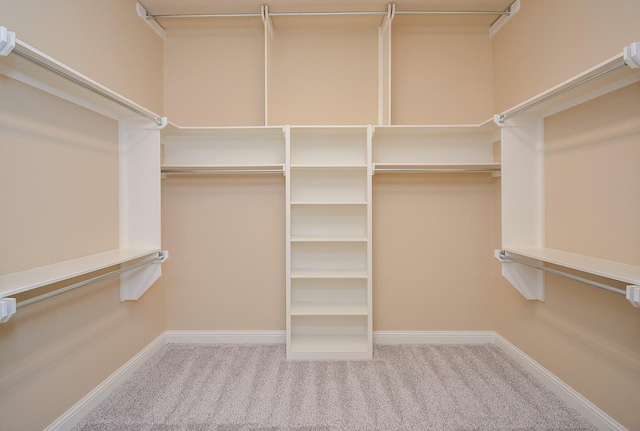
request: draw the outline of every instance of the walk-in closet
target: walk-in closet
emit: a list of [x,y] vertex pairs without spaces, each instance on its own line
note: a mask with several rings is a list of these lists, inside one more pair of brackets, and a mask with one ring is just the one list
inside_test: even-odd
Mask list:
[[[640,242],[640,58],[639,3],[635,0],[397,0],[231,2],[192,0],[45,1],[8,0],[0,4],[0,391],[0,429],[66,431],[79,423],[161,354],[184,355],[193,346],[209,346],[229,353],[238,345],[261,351],[230,362],[210,360],[230,375],[244,374],[235,367],[245,359],[257,370],[258,357],[277,350],[277,359],[264,357],[266,372],[294,381],[300,367],[308,367],[307,377],[342,373],[345,386],[370,375],[369,395],[404,373],[386,374],[396,345],[416,354],[407,367],[440,358],[428,346],[446,346],[449,365],[479,349],[502,364],[513,363],[595,430],[640,430],[637,397],[640,392]],[[419,385],[390,391],[415,396],[396,417],[358,419],[361,427],[415,426],[411,410],[422,392]],[[283,419],[274,412],[262,427],[351,429],[347,417],[342,425],[321,422],[337,416]],[[234,417],[228,429],[259,429]],[[203,367],[195,354],[183,366]],[[197,426],[193,423],[155,423],[159,426]],[[262,376],[252,389],[267,389]]]

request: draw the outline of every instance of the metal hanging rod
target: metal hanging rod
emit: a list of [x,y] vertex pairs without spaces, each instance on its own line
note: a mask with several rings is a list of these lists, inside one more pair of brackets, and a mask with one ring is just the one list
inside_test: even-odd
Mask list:
[[123,267],[98,276],[93,277],[56,290],[21,301],[16,304],[16,308],[21,308],[70,291],[107,278],[156,262],[163,262],[167,256],[165,251],[159,251],[156,255],[141,261],[135,264]]
[[604,290],[624,296],[628,293],[624,290],[601,283],[582,277],[574,275],[569,273],[533,263],[529,261],[517,258],[508,253],[504,250],[500,250],[499,256],[501,260],[510,261],[525,265],[540,270],[557,275],[595,287]]
[[379,168],[374,168],[374,173],[487,173],[500,172],[501,168]]
[[442,10],[420,11],[400,11],[396,10],[395,13],[397,15],[511,15],[511,10],[501,11],[464,11]]
[[627,66],[627,64],[623,61],[622,63],[616,64],[609,68],[585,79],[577,82],[554,93],[548,95],[539,100],[533,102],[507,114],[497,114],[497,122],[500,124],[529,110],[546,102],[582,86],[599,78]]
[[68,73],[56,68],[25,52],[21,51],[17,44],[16,45],[11,52],[11,53],[51,72],[67,80],[100,96],[140,116],[148,119],[156,123],[158,126],[163,127],[166,125],[166,118],[153,115],[143,111],[134,106],[116,98],[106,92],[99,89]]
[[197,175],[226,174],[277,174],[284,175],[284,167],[277,166],[279,167],[267,168],[241,168],[243,167],[236,168],[222,167],[200,168],[188,168],[168,167],[164,167],[160,170],[162,174],[186,174]]
[[[378,16],[387,15],[388,11],[346,11],[324,12],[268,12],[266,16],[273,17],[286,17],[309,16]],[[206,14],[161,14],[155,15],[147,13],[146,18],[151,19],[195,18],[228,18],[251,17],[263,17],[263,13],[228,13]],[[396,9],[395,14],[404,15],[511,15],[511,10],[501,11],[465,11],[443,10],[413,11],[397,11]]]

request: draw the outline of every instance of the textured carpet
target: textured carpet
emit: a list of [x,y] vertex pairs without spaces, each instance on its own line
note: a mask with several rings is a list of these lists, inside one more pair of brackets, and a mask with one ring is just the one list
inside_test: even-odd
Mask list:
[[166,346],[78,424],[73,430],[235,431],[246,430],[258,431],[413,430],[589,430],[595,429],[494,345],[376,345],[373,361],[286,361],[283,345],[194,345],[172,344]]

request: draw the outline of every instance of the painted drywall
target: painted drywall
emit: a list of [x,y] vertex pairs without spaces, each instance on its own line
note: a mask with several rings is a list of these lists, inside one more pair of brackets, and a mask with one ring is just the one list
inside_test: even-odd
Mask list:
[[[632,161],[638,159],[639,98],[637,84],[545,119],[546,246],[639,265],[638,242],[640,233],[636,215],[640,204],[637,191],[639,180]],[[635,400],[640,390],[640,351],[637,341],[640,334],[640,314],[623,297],[549,274],[546,278],[546,302],[526,301],[503,278],[496,279],[495,330],[629,429],[640,429],[640,419]],[[632,21],[638,15],[640,4],[634,1],[555,1],[523,0],[521,10],[493,39],[496,109],[507,108],[618,53],[623,46],[640,39],[638,28]]]
[[190,20],[190,26],[186,28],[171,20],[167,25],[167,38],[164,44],[164,95],[165,113],[172,123],[182,126],[221,126],[228,125],[245,126],[264,125],[264,32],[262,22],[258,17],[254,19]]
[[499,196],[499,180],[486,174],[375,174],[373,184],[373,320],[375,331],[397,330],[404,331],[445,330],[488,330],[492,327],[491,308],[493,299],[490,287],[494,269],[491,261],[496,231],[496,200]]
[[404,16],[399,16],[392,22],[391,111],[391,124],[479,124],[492,117],[492,70],[490,61],[491,55],[491,43],[486,27],[426,27],[421,21],[403,20]]
[[163,269],[167,286],[167,330],[283,330],[285,323],[285,198],[284,177],[271,175],[214,175],[210,176],[168,176],[163,182],[163,247],[170,250],[171,259],[165,263]]
[[[118,126],[115,122],[2,76],[0,80],[0,99],[6,102],[0,112],[2,176],[0,187],[3,205],[0,223],[1,274],[118,248]],[[0,325],[0,413],[3,429],[31,431],[44,429],[162,333],[165,326],[163,282],[158,282],[137,302],[120,303],[118,278],[113,278],[19,309],[9,322]],[[161,112],[162,55],[160,39],[135,14],[135,1],[85,1],[8,1],[0,2],[1,24],[16,32],[18,38],[148,108]]]
[[593,0],[521,0],[521,8],[497,34],[492,40],[494,89],[494,112],[499,113],[548,89],[595,65],[621,53],[624,46],[640,40],[640,30],[637,25],[637,18],[640,14],[640,3],[635,0],[613,0],[609,1]]
[[61,2],[53,0],[34,1],[4,0],[0,4],[0,24],[15,32],[17,38],[118,93],[157,113],[162,113],[162,81],[163,77],[162,40],[136,14],[136,0],[100,0],[96,1],[68,0]]

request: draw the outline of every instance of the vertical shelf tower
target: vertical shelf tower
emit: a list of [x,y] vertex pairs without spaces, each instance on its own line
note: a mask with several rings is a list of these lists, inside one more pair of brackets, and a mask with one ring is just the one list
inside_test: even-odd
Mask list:
[[372,359],[372,283],[371,270],[372,254],[371,231],[371,148],[372,128],[367,126],[308,127],[286,126],[286,178],[287,284],[286,288],[287,306],[287,359]]

